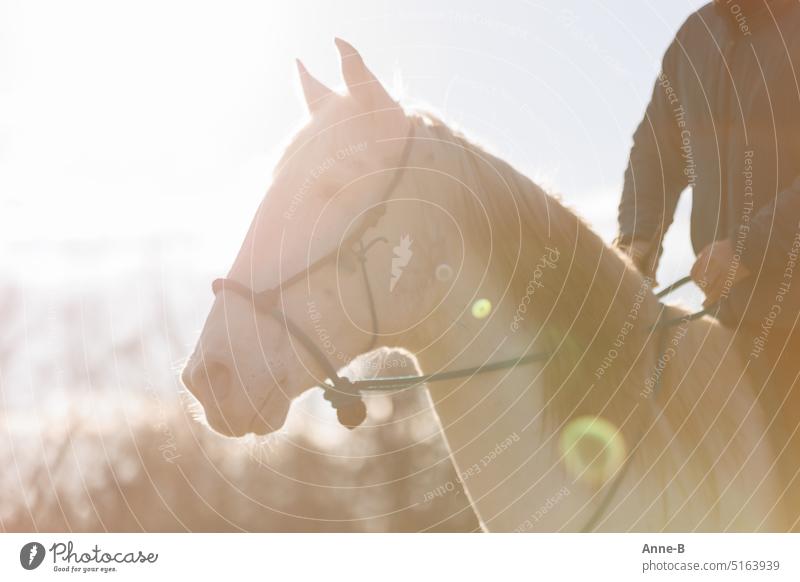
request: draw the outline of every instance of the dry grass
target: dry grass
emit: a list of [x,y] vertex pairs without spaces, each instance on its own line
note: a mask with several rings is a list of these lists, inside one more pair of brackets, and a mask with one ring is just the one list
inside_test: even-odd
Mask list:
[[[177,368],[193,342],[198,316],[206,307],[191,304],[183,295],[196,284],[182,279],[171,289],[162,281],[146,289],[123,282],[116,286],[100,286],[92,290],[42,292],[0,287],[0,461],[0,531],[364,531],[473,530],[478,524],[460,489],[425,503],[425,493],[456,478],[432,417],[418,394],[373,401],[371,409],[384,425],[362,428],[350,434],[327,419],[295,421],[282,436],[265,440],[241,441],[221,438],[193,420],[177,383]],[[311,399],[306,403],[319,413],[319,400]],[[416,412],[413,419],[395,421]]]
[[177,409],[169,414],[167,423],[153,423],[139,413],[135,419],[119,414],[106,418],[100,427],[95,418],[74,416],[70,424],[24,433],[8,434],[10,446],[3,449],[3,472],[0,491],[0,522],[4,531],[365,531],[470,530],[476,527],[475,519],[460,490],[425,503],[424,493],[455,478],[441,442],[435,438],[419,444],[410,443],[411,435],[398,424],[365,430],[365,435],[346,435],[335,448],[324,450],[302,434],[292,434],[262,442],[244,442],[218,437]]

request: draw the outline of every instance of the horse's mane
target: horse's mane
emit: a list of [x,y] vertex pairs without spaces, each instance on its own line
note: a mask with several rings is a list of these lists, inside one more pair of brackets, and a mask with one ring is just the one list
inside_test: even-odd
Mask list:
[[[462,187],[449,188],[447,204],[460,223],[473,253],[485,253],[492,247],[492,257],[484,256],[498,281],[508,282],[509,303],[516,305],[525,295],[535,267],[540,262],[546,246],[559,252],[558,267],[546,271],[520,327],[537,337],[537,346],[553,354],[543,371],[542,386],[551,405],[545,413],[558,423],[579,414],[601,415],[627,428],[646,421],[640,413],[627,422],[636,404],[647,398],[648,383],[658,356],[658,333],[651,330],[659,315],[659,304],[651,289],[653,281],[642,276],[619,252],[606,245],[600,237],[573,212],[508,163],[491,154],[427,112],[413,117],[418,136],[438,142],[453,166],[448,168],[468,185],[471,193]],[[705,344],[710,354],[723,354],[731,337],[730,332],[707,318],[694,323],[671,367],[683,372],[692,365],[699,349]],[[703,429],[703,414],[696,417],[698,431]],[[672,317],[686,312],[680,309],[672,309]],[[685,397],[683,407],[692,404]]]

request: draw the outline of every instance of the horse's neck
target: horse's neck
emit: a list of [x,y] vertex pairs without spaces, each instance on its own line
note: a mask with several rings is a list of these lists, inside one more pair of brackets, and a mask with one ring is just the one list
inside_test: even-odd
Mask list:
[[[563,426],[579,410],[570,403],[583,401],[580,394],[564,398],[563,392],[569,390],[591,391],[592,386],[576,386],[574,380],[554,387],[540,364],[524,364],[462,380],[431,384],[429,390],[459,477],[484,526],[491,530],[578,530],[587,522],[598,504],[596,487],[574,483],[560,459],[558,443]],[[555,315],[551,309],[542,321],[536,321],[537,313],[529,310],[523,325],[512,327],[520,298],[511,295],[494,307],[489,321],[477,320],[459,313],[443,313],[440,329],[451,328],[448,333],[418,356],[425,372],[476,366],[536,352],[560,349],[558,344],[544,344],[541,338],[551,342],[553,333],[541,333],[552,320],[562,330],[570,327],[558,318],[575,317],[575,313]],[[604,402],[592,408],[597,411],[621,409],[630,398],[623,386],[613,379],[613,389],[603,390]],[[620,357],[618,364],[630,372],[624,384],[635,383],[646,364],[629,364]],[[605,310],[605,324],[620,330],[627,315],[618,310]],[[649,299],[642,307],[642,326],[648,325],[652,316]],[[635,299],[628,283],[617,298],[627,303]],[[586,361],[571,363],[572,367],[593,365],[594,352]],[[644,347],[631,340],[630,349],[636,353]],[[604,281],[596,283],[605,294]],[[489,297],[501,295],[484,289]],[[572,407],[564,410],[562,399]]]
[[[450,450],[459,479],[485,527],[491,530],[505,531],[528,528],[522,523],[551,498],[564,499],[571,494],[577,498],[558,459],[557,434],[543,414],[546,408],[545,393],[541,385],[541,365],[533,363],[475,376],[469,379],[434,383],[429,386],[432,400]],[[427,372],[441,367],[462,368],[505,359],[519,355],[533,343],[533,337],[523,330],[509,336],[503,323],[512,320],[501,313],[503,306],[497,306],[496,322],[478,334],[468,328],[451,334],[420,358],[423,367]],[[581,520],[583,515],[571,502],[560,507],[553,507],[538,518],[536,529],[557,529],[576,514]],[[453,491],[445,486],[440,492]],[[529,353],[537,350],[534,344]]]
[[[507,371],[494,372],[465,381],[452,381],[430,387],[432,400],[456,470],[456,482],[462,486],[484,529],[491,531],[580,531],[589,521],[606,491],[577,481],[565,471],[558,445],[561,426],[546,418],[539,364],[530,364]],[[430,496],[454,493],[458,488],[443,483],[432,488]]]

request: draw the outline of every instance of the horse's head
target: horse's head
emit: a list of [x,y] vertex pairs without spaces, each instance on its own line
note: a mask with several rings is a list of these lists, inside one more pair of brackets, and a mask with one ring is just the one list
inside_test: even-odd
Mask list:
[[[196,347],[183,372],[183,383],[202,405],[211,428],[231,436],[274,431],[284,423],[291,400],[329,374],[287,328],[287,320],[303,331],[337,369],[392,336],[392,342],[401,340],[410,317],[419,322],[433,304],[418,287],[425,282],[402,277],[414,252],[416,220],[408,203],[404,208],[401,200],[413,197],[409,172],[398,168],[408,162],[411,120],[365,65],[359,54],[348,44],[337,39],[346,93],[334,92],[312,77],[298,61],[301,84],[311,119],[295,136],[276,168],[272,184],[254,218],[225,285],[221,285]],[[275,290],[267,297],[249,298],[249,291]],[[240,293],[231,292],[238,282]]]

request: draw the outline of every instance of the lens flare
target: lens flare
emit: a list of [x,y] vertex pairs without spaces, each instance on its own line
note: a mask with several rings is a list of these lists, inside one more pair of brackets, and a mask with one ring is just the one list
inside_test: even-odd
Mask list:
[[575,478],[592,483],[603,483],[613,476],[624,463],[627,452],[625,441],[617,427],[606,419],[593,416],[581,416],[570,421],[562,431],[559,441],[559,449],[568,472]]
[[472,306],[471,311],[473,317],[477,319],[484,319],[491,313],[492,307],[491,301],[485,298],[482,298],[475,301]]

